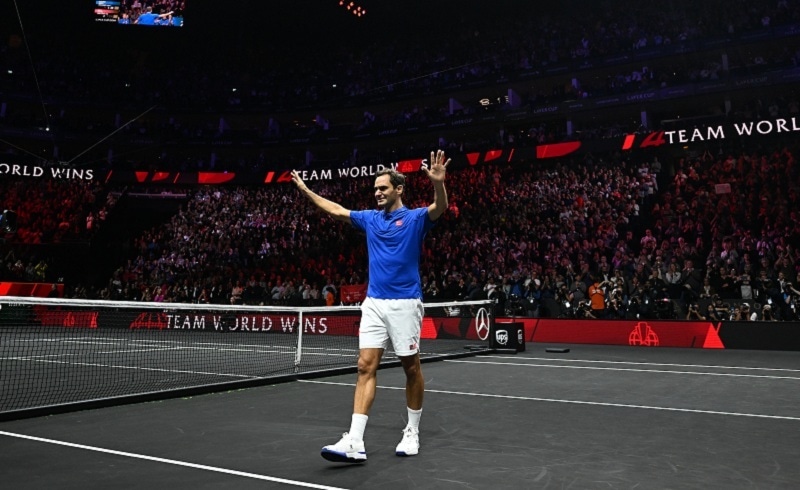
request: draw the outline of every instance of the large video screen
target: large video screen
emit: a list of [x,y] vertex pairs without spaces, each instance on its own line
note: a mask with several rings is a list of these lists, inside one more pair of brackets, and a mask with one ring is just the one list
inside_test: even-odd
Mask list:
[[184,16],[186,5],[186,0],[95,0],[94,13],[94,21],[104,23],[112,23],[120,25],[164,27],[184,27]]

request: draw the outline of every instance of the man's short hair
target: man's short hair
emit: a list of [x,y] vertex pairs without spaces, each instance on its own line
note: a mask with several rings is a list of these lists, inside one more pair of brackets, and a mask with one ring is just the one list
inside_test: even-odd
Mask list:
[[388,175],[391,183],[393,187],[397,188],[399,186],[405,186],[406,179],[405,175],[395,170],[390,168],[380,170],[376,175],[376,178],[384,175]]

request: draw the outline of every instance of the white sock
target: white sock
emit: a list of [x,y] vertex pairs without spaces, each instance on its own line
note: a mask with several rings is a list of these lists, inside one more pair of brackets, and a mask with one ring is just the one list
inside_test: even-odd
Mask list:
[[408,422],[407,427],[412,427],[419,430],[419,425],[422,412],[422,407],[418,410],[414,410],[407,407],[408,415]]
[[353,413],[351,421],[351,426],[349,432],[349,436],[354,439],[359,440],[363,440],[363,438],[367,423],[368,419],[368,415],[363,414],[359,414]]

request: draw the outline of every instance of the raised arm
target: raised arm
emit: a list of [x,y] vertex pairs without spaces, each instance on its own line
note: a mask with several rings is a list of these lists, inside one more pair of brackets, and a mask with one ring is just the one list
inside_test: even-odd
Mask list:
[[436,152],[431,152],[430,164],[429,168],[423,168],[434,186],[434,202],[428,206],[428,216],[433,221],[437,220],[447,209],[448,205],[448,199],[446,189],[444,183],[446,175],[446,166],[450,163],[450,159],[445,160],[445,156],[444,151],[440,150]]
[[310,200],[314,205],[336,220],[342,221],[350,223],[350,210],[349,210],[338,204],[320,196],[309,189],[296,171],[292,170],[292,180],[304,196]]

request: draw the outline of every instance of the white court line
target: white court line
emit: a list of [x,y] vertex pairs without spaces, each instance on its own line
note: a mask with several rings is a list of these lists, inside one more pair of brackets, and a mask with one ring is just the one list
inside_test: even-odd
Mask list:
[[[52,338],[21,339],[19,341],[20,343],[24,342],[27,343],[50,342],[78,342],[80,341],[91,342],[94,340],[87,340],[87,337],[64,337],[60,338],[58,337]],[[101,340],[104,341],[127,342],[130,339],[107,337],[102,337],[104,338],[99,338],[93,341]]]
[[[489,394],[430,389],[426,388],[425,393],[434,393],[478,397],[502,399],[545,402],[584,405],[609,407],[645,409],[652,410],[676,412],[746,417],[781,420],[800,421],[799,417],[757,414],[681,408],[627,404],[604,402],[544,398]],[[315,380],[299,380],[297,382],[354,387],[353,383],[330,382]],[[378,388],[392,390],[405,390],[405,387],[400,387],[378,386]]]
[[62,343],[77,344],[100,345],[118,345],[121,343],[117,341],[99,341],[95,340],[91,341],[81,340],[66,340]]
[[15,358],[14,360],[31,361],[36,362],[56,364],[64,364],[72,366],[97,367],[150,371],[183,374],[192,374],[233,377],[251,379],[259,379],[259,377],[248,375],[209,372],[185,370],[181,370],[161,368],[153,368],[137,366],[129,366],[105,364],[61,361],[38,359]]
[[[173,346],[175,347],[164,347],[173,349],[224,350],[251,352],[266,353],[280,353],[280,351],[270,350],[261,351],[258,349],[280,349],[294,355],[297,346],[291,345],[242,344],[215,342],[196,342],[190,345],[180,340],[131,339],[118,338],[109,338],[93,340],[87,340],[83,338],[48,338],[44,339],[27,340],[24,342],[50,342],[77,343],[90,345],[123,344],[139,345],[143,347],[155,347],[159,345]],[[303,351],[327,351],[357,353],[358,348],[340,348],[310,347],[306,346]],[[133,352],[121,347],[122,350],[110,353],[125,352]]]
[[87,355],[112,354],[143,352],[157,352],[176,351],[180,350],[185,351],[199,350],[203,351],[222,352],[243,352],[259,354],[266,354],[270,353],[290,355],[293,354],[291,352],[272,350],[258,350],[246,349],[226,348],[196,347],[183,346],[171,347],[163,347],[151,346],[147,348],[135,349],[124,349],[112,351],[103,351],[84,354]]
[[[54,354],[10,357],[0,357],[0,360],[6,361],[10,360],[25,361],[58,362],[60,361],[49,361],[45,358],[76,357],[85,357],[95,355],[106,355],[121,354],[137,352],[155,352],[199,350],[217,352],[243,352],[255,354],[275,354],[285,356],[295,356],[294,352],[286,350],[263,350],[220,348],[177,347],[153,347],[145,349],[126,349],[111,351],[88,352],[84,353]],[[344,351],[347,353],[325,352],[305,352],[303,356],[349,357],[355,355],[356,351],[350,352]],[[88,365],[92,365],[100,367],[125,367],[112,365],[79,363],[75,362],[61,361],[62,364]]]
[[[338,354],[334,353],[312,352],[304,352],[302,357],[311,356],[334,357],[341,357],[352,358],[357,354],[355,352]],[[389,358],[390,357],[384,356],[384,358]]]
[[[103,355],[110,355],[123,353],[146,352],[161,352],[183,350],[187,350],[188,348],[173,347],[175,348],[141,349],[122,350],[112,351],[86,352],[62,354],[34,355],[30,356],[0,357],[1,360],[36,361],[49,362],[46,358],[75,357],[84,357]],[[256,351],[255,354],[271,354],[292,355],[292,353],[281,351]],[[239,351],[234,349],[212,349],[216,352]],[[54,362],[60,362],[66,364],[80,364],[82,363],[67,361],[51,361]],[[96,366],[119,367],[114,365],[96,364]],[[92,364],[83,363],[87,365],[94,365]],[[248,353],[253,351],[244,351]]]
[[339,487],[334,487],[299,481],[240,471],[181,461],[103,448],[37,437],[22,434],[0,431],[0,436],[4,436],[22,439],[97,452],[119,456],[156,462],[220,473],[295,486],[323,490],[345,490]]
[[83,356],[96,355],[102,355],[123,353],[146,352],[163,352],[173,350],[180,350],[182,347],[159,347],[155,348],[151,347],[146,349],[127,349],[106,351],[79,353],[77,355]]
[[578,369],[589,370],[612,371],[635,372],[668,374],[687,375],[698,375],[728,377],[757,378],[763,379],[786,380],[796,380],[800,381],[800,376],[796,377],[790,376],[776,376],[747,374],[725,373],[664,370],[608,367],[586,366],[574,366],[539,364],[498,362],[483,361],[447,360],[449,362],[472,364],[494,365],[507,366],[517,366],[535,368],[540,367],[562,369]]
[[134,338],[127,341],[130,343],[161,344],[180,345],[212,346],[226,345],[229,346],[254,347],[288,348],[294,347],[293,346],[269,344],[253,344],[230,342],[191,342],[184,340],[164,340],[146,339]]
[[15,360],[30,361],[48,358],[59,357],[67,357],[76,356],[79,354],[46,354],[48,355],[24,356],[0,357],[0,360],[4,361]]
[[[800,369],[777,368],[757,367],[714,365],[685,364],[669,363],[635,362],[627,361],[590,360],[574,359],[565,359],[526,357],[525,360],[530,360],[556,362],[590,363],[611,364],[637,365],[650,366],[683,367],[720,369],[743,370],[768,371],[796,372],[800,372]],[[491,359],[512,359],[519,360],[521,357],[511,356],[502,356],[492,355]]]

